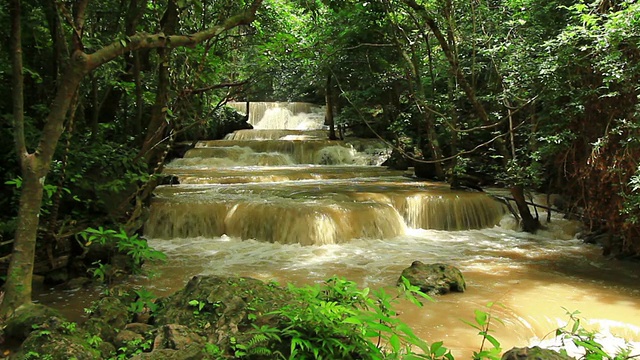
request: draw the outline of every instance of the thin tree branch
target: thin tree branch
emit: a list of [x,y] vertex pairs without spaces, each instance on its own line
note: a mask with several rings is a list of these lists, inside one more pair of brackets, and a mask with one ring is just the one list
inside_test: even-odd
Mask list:
[[232,28],[243,25],[249,25],[255,18],[258,7],[262,4],[263,0],[254,0],[253,4],[243,13],[228,18],[224,23],[202,31],[186,35],[166,35],[162,33],[152,34],[138,33],[120,41],[116,41],[102,48],[91,54],[87,54],[77,50],[73,57],[80,63],[84,63],[84,69],[87,73],[127,52],[142,49],[146,49],[164,47],[168,48],[183,47],[192,47],[206,40],[214,37]]
[[207,86],[202,88],[194,89],[186,89],[181,92],[180,97],[184,97],[192,95],[196,95],[202,93],[212,90],[217,89],[229,87],[237,87],[242,86],[247,84],[251,80],[244,80],[246,81],[231,83],[223,83]]

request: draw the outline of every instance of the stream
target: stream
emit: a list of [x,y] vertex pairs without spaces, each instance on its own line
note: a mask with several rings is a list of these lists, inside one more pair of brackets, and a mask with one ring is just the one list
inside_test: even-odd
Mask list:
[[[252,103],[250,113],[254,130],[238,131],[224,140],[200,142],[182,158],[168,164],[165,173],[176,175],[181,183],[157,188],[144,234],[151,246],[167,254],[168,262],[144,265],[152,276],[131,278],[132,285],[144,286],[161,297],[182,288],[188,279],[197,274],[236,275],[301,285],[320,282],[336,275],[357,282],[361,287],[393,288],[402,270],[417,260],[427,263],[444,262],[460,268],[467,282],[467,291],[442,296],[420,308],[400,302],[401,317],[421,337],[430,342],[442,340],[457,358],[467,358],[480,349],[482,338],[464,320],[473,322],[474,310],[486,310],[502,322],[493,322],[491,330],[505,351],[514,346],[553,346],[555,329],[568,323],[567,311],[579,311],[586,328],[599,331],[607,350],[614,352],[628,341],[640,355],[640,264],[603,258],[599,246],[585,244],[576,237],[581,226],[554,213],[550,223],[544,222],[545,229],[534,235],[520,232],[505,206],[484,192],[451,191],[446,184],[417,181],[400,172],[379,166],[390,152],[384,143],[369,139],[326,140],[321,111],[308,104]],[[45,290],[35,299],[76,315],[96,293],[96,289],[66,293]],[[546,212],[540,211],[540,219],[546,219]],[[241,111],[245,104],[236,104]]]

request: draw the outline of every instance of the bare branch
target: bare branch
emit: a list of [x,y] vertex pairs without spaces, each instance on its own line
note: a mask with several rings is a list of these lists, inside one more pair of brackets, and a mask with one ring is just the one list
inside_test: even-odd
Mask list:
[[218,89],[222,88],[231,87],[237,87],[245,85],[249,83],[249,79],[244,81],[235,83],[224,83],[216,84],[196,89],[186,89],[181,92],[180,96],[183,97],[194,95],[206,92],[210,90]]

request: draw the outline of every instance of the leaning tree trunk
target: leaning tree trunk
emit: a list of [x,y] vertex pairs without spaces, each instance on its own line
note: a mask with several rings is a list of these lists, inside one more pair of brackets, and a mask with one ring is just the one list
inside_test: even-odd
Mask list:
[[12,50],[14,137],[23,179],[18,212],[18,222],[15,234],[13,251],[7,274],[4,299],[0,307],[0,316],[6,316],[22,305],[29,304],[31,300],[33,271],[38,224],[46,174],[49,170],[57,143],[63,131],[63,123],[73,97],[85,73],[81,67],[69,66],[62,76],[38,145],[34,154],[27,151],[24,133],[24,91],[21,37],[20,0],[13,0],[11,4],[12,26],[11,46]]
[[12,24],[11,44],[12,52],[14,132],[17,152],[21,166],[23,180],[14,246],[4,287],[5,292],[4,299],[0,307],[0,318],[8,316],[19,307],[31,303],[33,270],[40,209],[42,201],[45,178],[50,168],[56,147],[64,129],[63,125],[72,100],[84,76],[101,66],[128,52],[148,48],[195,46],[202,42],[215,37],[229,29],[251,23],[262,0],[255,0],[246,11],[229,18],[221,24],[190,35],[138,34],[129,37],[126,42],[117,41],[105,46],[90,54],[83,52],[81,46],[76,46],[62,75],[43,128],[37,148],[32,154],[27,151],[24,133],[24,114],[20,9],[20,0],[12,0],[10,4]]
[[[157,155],[165,149],[157,145],[162,142],[168,126],[167,121],[168,102],[170,97],[170,77],[169,60],[171,48],[158,48],[158,56],[159,58],[157,88],[155,101],[151,113],[150,119],[140,155],[147,160],[147,164],[151,165],[157,162],[158,157]],[[176,31],[178,20],[178,8],[175,0],[170,0],[161,22],[163,33],[173,35]]]
[[329,125],[329,140],[336,140],[338,139],[336,135],[335,127],[333,95],[332,80],[332,75],[330,72],[327,77],[325,88],[325,99],[326,103],[325,114],[325,125]]

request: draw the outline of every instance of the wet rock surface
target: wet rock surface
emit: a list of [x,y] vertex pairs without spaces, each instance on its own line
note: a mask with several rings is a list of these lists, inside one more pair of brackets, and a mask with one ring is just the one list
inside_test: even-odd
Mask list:
[[402,283],[402,277],[406,278],[411,285],[418,286],[422,292],[432,295],[440,295],[452,292],[464,292],[466,288],[466,284],[463,276],[460,270],[451,265],[439,263],[431,264],[425,264],[419,261],[414,261],[409,268],[404,269],[398,281],[398,285]]
[[28,323],[30,328],[34,325],[34,329],[17,329],[13,332],[26,339],[18,352],[14,354],[14,359],[21,359],[28,354],[46,354],[52,359],[106,359],[113,358],[150,359],[188,359],[233,358],[233,344],[246,343],[252,339],[254,326],[278,326],[279,319],[270,313],[287,305],[297,306],[296,297],[290,291],[273,283],[265,283],[257,279],[237,277],[198,276],[191,279],[183,289],[172,295],[150,303],[144,303],[149,316],[142,317],[138,315],[141,300],[133,289],[115,287],[90,308],[91,316],[81,327],[76,328],[74,323],[68,323],[54,312],[44,312]]
[[554,350],[549,349],[545,349],[535,346],[537,347],[533,347],[513,348],[502,355],[501,360],[569,360],[574,358],[567,355],[564,355]]

